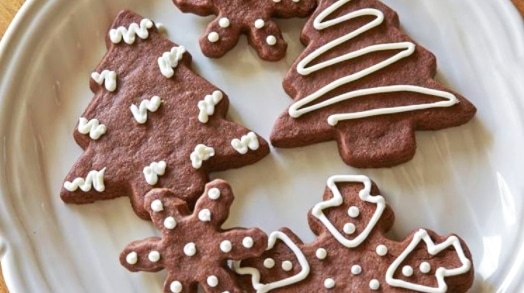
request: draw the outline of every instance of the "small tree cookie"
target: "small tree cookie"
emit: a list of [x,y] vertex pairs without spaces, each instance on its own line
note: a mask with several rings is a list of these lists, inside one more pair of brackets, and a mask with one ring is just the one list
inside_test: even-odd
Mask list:
[[164,292],[197,292],[197,284],[201,285],[205,292],[241,292],[235,279],[235,275],[228,266],[227,260],[239,260],[260,255],[266,249],[267,237],[261,230],[255,228],[251,229],[236,228],[224,230],[221,227],[228,217],[230,207],[234,198],[230,186],[223,180],[214,180],[206,185],[205,192],[197,202],[194,211],[191,213],[186,203],[173,197],[172,191],[165,189],[154,189],[145,196],[145,208],[150,214],[154,226],[162,232],[162,238],[155,237],[133,242],[126,247],[121,254],[120,259],[121,264],[131,271],[144,271],[153,272],[166,269],[168,273],[164,286]]
[[463,240],[454,235],[440,236],[430,230],[420,229],[412,233],[401,242],[391,240],[384,235],[393,225],[394,215],[370,179],[364,176],[333,176],[328,181],[328,187],[324,194],[324,201],[316,205],[308,216],[309,224],[312,230],[318,237],[314,242],[305,244],[287,228],[270,234],[268,242],[268,250],[261,256],[236,263],[235,270],[240,274],[250,276],[243,280],[249,292],[437,292],[466,292],[472,284],[474,273],[470,253]]

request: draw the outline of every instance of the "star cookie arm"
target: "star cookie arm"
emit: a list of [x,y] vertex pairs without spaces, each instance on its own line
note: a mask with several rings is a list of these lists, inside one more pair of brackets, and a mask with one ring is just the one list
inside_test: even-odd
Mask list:
[[173,0],[174,3],[182,12],[187,13],[192,13],[196,14],[200,16],[207,16],[211,14],[213,14],[214,10],[213,0]]
[[274,12],[276,17],[281,18],[304,17],[309,16],[313,11],[316,6],[316,0],[301,0],[299,1],[272,1],[272,8]]
[[173,191],[163,188],[159,188],[149,191],[145,196],[144,205],[144,209],[148,211],[154,225],[161,231],[168,232],[176,227],[177,223],[187,216],[191,214],[186,202],[176,197]]
[[201,279],[198,280],[205,293],[217,292],[216,293],[226,292],[235,293],[242,293],[236,281],[234,274],[230,271],[223,268],[217,268],[219,269],[214,269],[207,275],[203,275]]
[[199,42],[203,53],[207,56],[213,58],[218,58],[223,56],[237,44],[240,36],[242,27],[237,24],[232,24],[228,18],[219,16],[208,25],[205,32],[201,37]]
[[133,272],[143,271],[152,272],[156,272],[162,270],[164,267],[163,259],[161,253],[162,250],[161,245],[161,239],[156,237],[153,237],[133,242],[126,246],[120,255],[120,264]]
[[235,229],[227,230],[220,234],[220,249],[224,255],[225,258],[233,260],[239,260],[259,255],[266,250],[267,242],[267,236],[264,232],[257,228],[245,229],[237,228]]

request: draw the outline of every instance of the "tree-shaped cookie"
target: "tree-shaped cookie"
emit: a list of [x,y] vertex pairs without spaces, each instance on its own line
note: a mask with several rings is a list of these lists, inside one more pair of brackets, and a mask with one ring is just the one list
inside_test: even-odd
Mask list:
[[235,275],[228,266],[228,260],[239,260],[260,255],[266,249],[267,237],[261,230],[255,228],[249,229],[235,228],[224,231],[221,227],[228,217],[230,207],[234,198],[230,187],[224,180],[214,180],[206,185],[205,192],[197,202],[192,214],[184,201],[175,198],[169,189],[154,189],[145,196],[145,208],[150,213],[153,224],[162,232],[162,238],[154,237],[130,243],[123,251],[120,256],[120,263],[131,271],[144,271],[153,272],[166,269],[168,273],[164,285],[164,292],[197,292],[197,284],[201,285],[205,292],[241,292],[237,283]]
[[461,125],[471,119],[476,111],[475,107],[463,97],[446,88],[433,79],[436,72],[436,61],[434,56],[399,30],[399,23],[397,14],[378,0],[319,0],[318,6],[302,32],[302,41],[307,47],[294,63],[283,82],[283,87],[295,102],[276,120],[270,140],[275,147],[298,147],[336,139],[342,159],[348,164],[357,167],[386,167],[406,162],[414,156],[416,146],[414,130],[434,130]]
[[364,176],[333,176],[328,181],[328,187],[324,194],[324,201],[316,205],[308,215],[309,225],[317,237],[315,241],[305,244],[287,228],[269,235],[268,250],[261,256],[236,263],[235,270],[240,274],[249,276],[242,280],[248,291],[265,292],[431,292],[466,292],[472,284],[474,272],[469,251],[463,240],[454,235],[440,236],[433,232],[423,229],[417,230],[400,242],[389,239],[384,235],[393,225],[394,217],[393,213],[370,179]]
[[64,201],[70,203],[85,203],[128,195],[135,210],[140,217],[146,219],[150,216],[143,208],[143,196],[154,187],[164,187],[172,189],[177,195],[192,204],[202,192],[203,187],[208,180],[208,172],[240,167],[256,162],[270,152],[266,141],[248,129],[225,119],[229,104],[227,95],[191,70],[191,55],[181,46],[176,45],[159,34],[153,22],[128,11],[123,11],[117,17],[106,39],[108,51],[92,75],[90,85],[95,96],[79,120],[74,135],[76,141],[85,151],[66,176],[61,196]]
[[278,26],[272,19],[279,18],[306,17],[312,12],[316,4],[316,0],[234,0],[230,1],[210,0],[172,0],[182,12],[189,12],[202,16],[215,15],[216,17],[208,26],[204,34],[200,39],[200,46],[205,56],[217,58],[222,56],[234,47],[237,43],[241,34],[247,35],[248,42],[257,52],[261,59],[272,61],[281,60],[285,55],[287,45]]

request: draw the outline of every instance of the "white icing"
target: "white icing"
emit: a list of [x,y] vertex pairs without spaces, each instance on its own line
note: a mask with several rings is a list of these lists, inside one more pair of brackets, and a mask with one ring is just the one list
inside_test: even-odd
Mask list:
[[164,24],[159,22],[155,22],[155,26],[159,33],[164,34],[168,31],[167,30]]
[[296,3],[300,2],[300,0],[291,0]]
[[425,274],[429,273],[431,270],[431,265],[427,262],[422,262],[419,267],[420,271]]
[[135,251],[128,253],[126,257],[126,262],[131,265],[135,265],[138,261],[138,255]]
[[198,216],[199,220],[203,222],[207,222],[211,221],[211,213],[209,209],[203,209],[199,211]]
[[254,244],[254,241],[252,237],[244,237],[242,241],[242,245],[246,248],[252,248]]
[[372,21],[361,27],[329,42],[318,48],[297,64],[297,72],[302,75],[307,75],[342,62],[354,59],[374,52],[387,51],[399,51],[395,55],[364,69],[333,81],[311,94],[293,104],[289,110],[289,116],[296,118],[313,111],[354,98],[371,95],[398,92],[412,92],[442,98],[442,101],[422,104],[373,109],[351,113],[337,113],[328,117],[328,124],[333,126],[342,120],[356,119],[373,116],[390,114],[442,107],[449,107],[458,103],[458,99],[451,93],[413,85],[396,85],[382,86],[355,90],[335,96],[317,103],[316,100],[328,93],[334,91],[341,86],[351,83],[383,69],[415,53],[415,44],[410,42],[387,43],[372,45],[316,64],[308,67],[309,63],[336,47],[341,46],[345,43],[382,24],[384,20],[384,15],[379,9],[365,8],[326,20],[332,14],[351,0],[339,0],[323,11],[314,19],[314,27],[319,31],[353,19],[368,16],[375,17]]
[[353,206],[348,209],[348,215],[353,218],[357,218],[359,216],[360,212],[358,207],[354,206]]
[[183,249],[185,255],[188,256],[193,256],[197,253],[197,249],[195,243],[191,242],[185,245]]
[[402,268],[402,274],[407,277],[408,277],[412,276],[414,272],[412,267],[408,265],[407,265]]
[[117,84],[117,75],[115,71],[105,70],[104,69],[101,73],[95,72],[91,73],[91,77],[97,84],[101,85],[104,84],[104,86],[108,91],[112,92],[116,90]]
[[231,241],[227,240],[225,240],[220,243],[220,250],[225,253],[229,253],[232,249],[232,245]]
[[77,128],[79,133],[84,134],[88,134],[91,139],[95,140],[99,139],[102,135],[106,133],[107,129],[107,128],[104,124],[100,124],[99,120],[97,119],[93,119],[89,120],[83,117],[79,118],[78,128]]
[[376,247],[376,253],[380,256],[385,256],[388,252],[388,248],[384,245],[381,244]]
[[218,33],[216,32],[212,32],[210,33],[209,33],[207,37],[208,41],[213,43],[219,41],[220,37]]
[[354,233],[355,233],[356,229],[355,225],[352,223],[346,223],[343,228],[344,233],[348,234],[349,235],[350,235]]
[[214,288],[215,287],[219,284],[218,278],[216,276],[212,275],[207,278],[207,283],[209,286]]
[[208,192],[208,197],[213,200],[216,200],[220,198],[221,193],[219,189],[215,187],[213,188],[211,188]]
[[176,220],[172,217],[170,216],[165,219],[163,225],[164,223],[164,227],[170,230],[174,229],[175,228],[177,224]]
[[293,265],[291,261],[287,261],[287,260],[283,262],[282,263],[282,269],[285,271],[291,271],[293,269]]
[[[320,220],[332,235],[343,245],[349,248],[357,247],[366,239],[379,220],[386,206],[384,198],[379,195],[374,196],[370,194],[371,188],[371,181],[367,176],[361,175],[336,175],[329,178],[327,182],[327,186],[331,190],[333,197],[314,206],[311,212],[313,216]],[[343,236],[324,214],[323,210],[328,208],[340,206],[343,202],[343,198],[336,184],[343,182],[360,182],[365,186],[359,193],[359,197],[362,201],[376,205],[376,209],[373,215],[370,219],[366,227],[353,239],[348,239]]]
[[140,25],[136,23],[131,23],[128,28],[121,26],[115,29],[111,29],[109,32],[109,37],[112,43],[116,44],[120,43],[123,39],[126,44],[133,44],[137,36],[142,39],[146,39],[149,37],[149,33],[148,29],[153,28],[153,22],[149,19],[141,19]]
[[224,17],[223,17],[219,19],[219,23],[218,21],[220,27],[224,28],[228,28],[230,25],[230,20],[228,18]]
[[213,115],[215,110],[215,106],[222,100],[223,96],[222,92],[217,90],[212,93],[213,94],[207,95],[204,98],[204,99],[198,102],[197,106],[199,110],[198,120],[202,123],[207,123],[209,119],[209,116]]
[[324,248],[321,248],[317,249],[315,254],[318,259],[323,260],[327,257],[327,252]]
[[[439,244],[435,244],[426,230],[420,229],[414,234],[411,242],[405,249],[393,262],[388,268],[386,272],[386,281],[390,286],[403,288],[415,291],[419,291],[431,293],[439,293],[447,291],[447,285],[444,278],[463,274],[469,271],[471,267],[471,262],[466,256],[459,240],[456,236],[450,236],[443,242]],[[425,242],[428,254],[435,255],[452,246],[456,251],[459,259],[461,263],[460,267],[449,269],[442,267],[437,268],[435,272],[435,277],[437,281],[437,287],[433,287],[417,284],[394,278],[394,275],[398,268],[413,251],[417,247],[421,241]]]
[[143,172],[146,182],[150,185],[154,185],[158,183],[158,177],[163,175],[165,174],[166,166],[167,166],[165,161],[160,161],[158,162],[153,162],[148,166],[144,167]]
[[359,265],[353,265],[351,268],[351,274],[356,275],[358,275],[362,273],[362,267]]
[[378,290],[380,288],[380,284],[378,280],[374,279],[373,279],[369,282],[369,286],[371,290]]
[[144,99],[140,104],[138,107],[134,104],[130,105],[130,109],[134,118],[139,124],[143,124],[147,122],[148,116],[148,111],[152,112],[156,112],[160,106],[162,102],[159,96],[154,96],[150,99]]
[[243,136],[239,139],[236,138],[231,141],[232,146],[237,152],[241,154],[245,154],[250,150],[256,150],[260,147],[257,135],[253,132],[249,132],[249,133]]
[[64,188],[67,190],[72,192],[75,191],[79,188],[83,191],[86,192],[90,191],[92,187],[99,192],[103,192],[105,189],[104,180],[104,176],[106,168],[99,171],[93,170],[88,173],[85,179],[80,177],[76,178],[71,182],[67,180],[64,184]]
[[275,266],[275,262],[274,259],[270,258],[266,258],[263,263],[264,267],[268,269],[270,269],[274,267]]
[[326,278],[328,279],[325,279],[324,283],[324,287],[328,289],[330,289],[334,288],[336,284],[334,279],[330,278]]
[[163,211],[163,204],[161,200],[160,199],[156,199],[152,201],[150,206],[152,211],[156,212],[160,212]]
[[262,19],[257,19],[254,23],[254,27],[258,29],[260,29],[264,27],[265,25],[265,21]]
[[257,268],[249,267],[240,267],[240,261],[233,262],[233,268],[239,275],[251,275],[252,285],[257,293],[264,293],[274,289],[288,286],[299,282],[305,279],[309,275],[310,269],[309,263],[300,248],[284,233],[279,231],[275,231],[270,234],[268,238],[268,245],[267,250],[271,250],[275,245],[277,240],[280,240],[289,247],[292,252],[293,252],[301,267],[301,271],[295,275],[287,278],[266,284],[260,283],[260,273]]
[[278,3],[282,2],[280,1],[282,0],[273,0],[273,2]]
[[271,46],[275,45],[277,42],[277,40],[275,36],[271,35],[269,35],[268,37],[267,35],[266,42],[267,44]]
[[151,251],[148,255],[148,260],[152,262],[158,262],[160,259],[160,253],[157,251]]
[[183,285],[178,281],[172,281],[170,285],[170,291],[173,293],[181,293],[183,289]]
[[215,155],[215,153],[214,149],[203,144],[198,144],[190,155],[190,159],[192,163],[192,165],[195,169],[199,169],[202,165],[202,162],[207,160],[211,157]]
[[178,67],[178,63],[183,57],[183,55],[186,51],[185,47],[181,46],[175,46],[168,52],[164,52],[161,57],[158,58],[157,62],[160,70],[163,75],[167,78],[171,78],[174,74],[174,68]]

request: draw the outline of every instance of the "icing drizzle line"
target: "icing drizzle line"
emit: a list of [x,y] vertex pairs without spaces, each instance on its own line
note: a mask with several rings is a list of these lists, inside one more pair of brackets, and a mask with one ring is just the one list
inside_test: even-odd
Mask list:
[[382,24],[384,20],[384,15],[380,10],[369,8],[360,9],[329,20],[324,20],[342,6],[352,0],[339,0],[320,13],[314,20],[314,28],[319,31],[362,16],[375,16],[374,20],[357,29],[327,43],[318,48],[298,63],[297,72],[304,76],[334,65],[338,63],[360,57],[373,52],[396,50],[403,50],[389,58],[362,70],[345,76],[333,81],[311,94],[296,102],[290,107],[288,112],[291,117],[297,118],[303,115],[337,103],[358,97],[381,93],[404,92],[411,92],[438,97],[443,99],[442,101],[412,105],[374,109],[351,113],[340,113],[329,115],[327,123],[335,127],[339,121],[363,118],[373,116],[390,114],[442,107],[449,107],[459,102],[456,96],[448,92],[412,85],[395,85],[374,87],[352,91],[336,96],[321,102],[315,103],[317,99],[341,86],[358,80],[385,68],[415,53],[415,44],[411,42],[404,42],[377,44],[338,56],[314,65],[308,66],[313,60],[329,51]]
[[142,39],[146,39],[149,37],[149,33],[148,29],[153,28],[153,22],[149,19],[146,18],[141,20],[140,24],[135,23],[131,23],[128,28],[121,26],[115,29],[111,29],[109,32],[109,36],[112,43],[116,44],[120,43],[123,39],[125,43],[130,45],[134,43],[137,36]]

